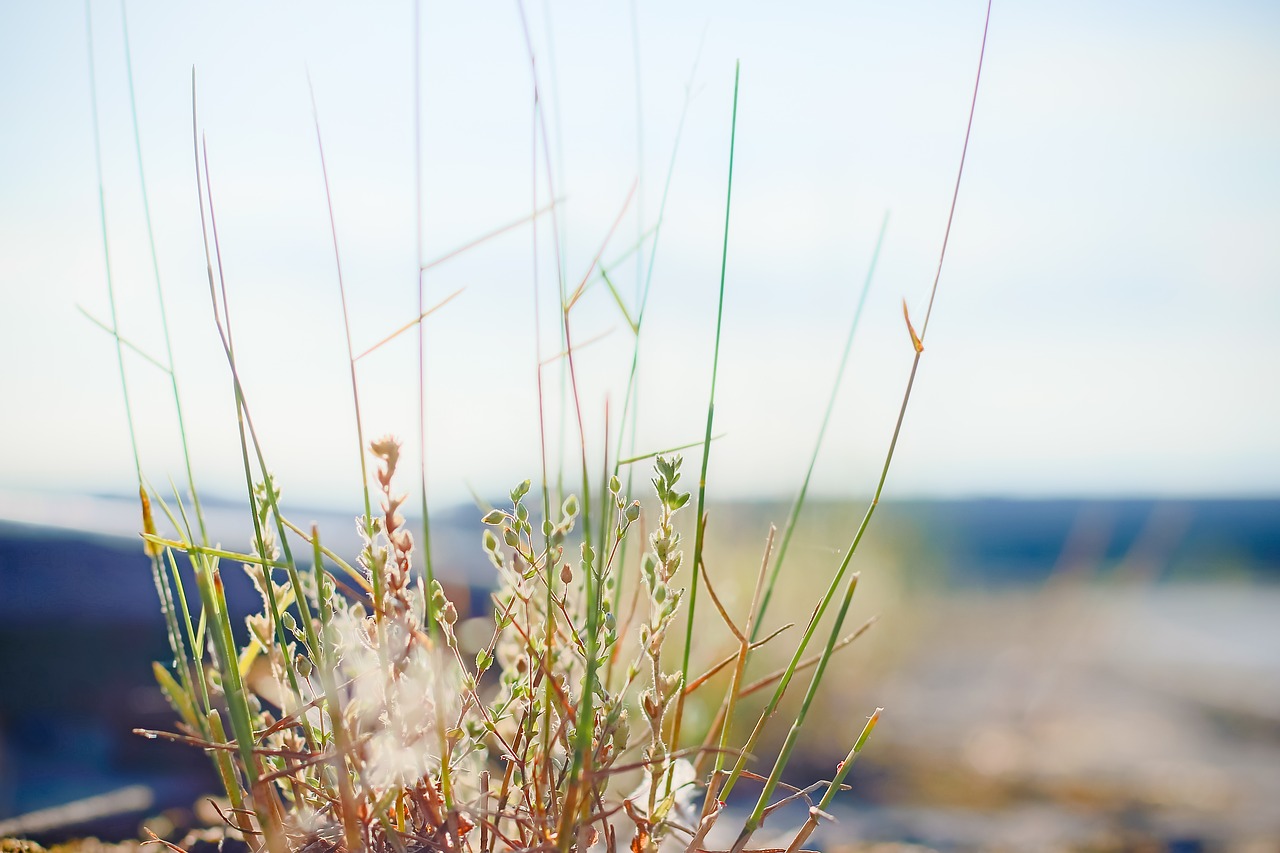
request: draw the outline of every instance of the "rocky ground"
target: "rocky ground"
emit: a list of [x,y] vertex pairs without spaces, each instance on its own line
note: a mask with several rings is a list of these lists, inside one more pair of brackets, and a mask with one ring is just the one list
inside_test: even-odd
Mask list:
[[891,674],[866,691],[888,710],[855,776],[863,776],[821,839],[827,850],[904,850],[912,848],[842,844],[847,839],[917,843],[941,851],[978,850],[1045,851],[1079,850],[1280,851],[1280,617],[1280,589],[1252,586],[1051,586],[1034,592],[954,593],[930,604],[914,649]]

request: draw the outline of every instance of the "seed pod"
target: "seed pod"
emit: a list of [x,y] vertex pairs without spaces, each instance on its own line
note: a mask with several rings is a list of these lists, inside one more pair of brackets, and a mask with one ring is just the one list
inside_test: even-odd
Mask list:
[[629,726],[628,713],[625,709],[619,714],[617,726],[613,731],[611,737],[614,748],[619,752],[625,751],[628,744],[630,731]]

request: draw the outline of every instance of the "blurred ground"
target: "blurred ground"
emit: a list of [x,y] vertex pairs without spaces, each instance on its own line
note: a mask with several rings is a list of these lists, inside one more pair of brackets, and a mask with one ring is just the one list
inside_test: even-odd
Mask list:
[[[827,851],[1213,851],[1263,853],[1280,849],[1280,501],[1196,505],[951,503],[891,508],[873,526],[851,568],[863,572],[845,631],[879,615],[870,631],[834,660],[787,780],[798,785],[829,776],[874,707],[885,707],[883,718],[833,811],[835,818],[810,843]],[[27,526],[0,528],[0,675],[0,818],[132,785],[149,785],[158,795],[151,812],[190,802],[210,781],[201,756],[138,739],[127,732],[141,723],[163,728],[170,714],[152,693],[148,659],[163,655],[163,638],[144,560],[130,541]],[[805,620],[839,560],[856,507],[816,504],[798,530],[767,627]],[[708,532],[708,571],[731,614],[745,609],[770,520],[785,518],[785,506],[741,505],[714,509]],[[713,660],[734,645],[709,604],[700,601],[697,657]],[[787,658],[799,631],[793,628],[757,655],[748,677],[765,674]],[[129,837],[144,814],[67,830]],[[777,745],[808,679],[798,678],[768,735]],[[466,512],[449,530],[460,556],[479,538]],[[803,808],[775,815],[757,840],[803,821]],[[747,729],[766,696],[758,693],[734,725]],[[691,726],[715,711],[690,701]],[[101,606],[119,590],[121,606]]]
[[927,604],[927,625],[913,654],[893,673],[868,690],[887,709],[846,801],[826,839],[914,840],[940,850],[1280,850],[1280,618],[1280,588],[1243,585],[1123,589],[1096,586],[1025,593],[952,594]]
[[[879,621],[835,662],[800,742],[804,753],[787,778],[799,786],[830,775],[875,706],[886,710],[834,811],[839,823],[825,826],[810,845],[829,850],[902,850],[904,842],[939,851],[1280,851],[1280,599],[1271,546],[1250,552],[1248,537],[1229,533],[1248,514],[1156,504],[1142,509],[1094,504],[1054,518],[1043,506],[1004,512],[1006,533],[987,515],[953,508],[927,528],[908,513],[888,512],[850,566],[863,572],[845,631],[878,614]],[[839,560],[838,529],[857,513],[830,506],[815,511],[812,532],[788,560],[795,577],[771,622],[803,619]],[[798,697],[790,696],[773,728],[775,742],[783,736]],[[739,541],[732,564],[747,563],[745,535],[722,537],[721,548]],[[782,647],[761,656],[780,666],[795,640],[778,639]],[[1272,506],[1254,545],[1280,528]],[[780,827],[794,826],[805,818],[803,807],[773,821]],[[738,517],[763,531],[763,518]],[[716,577],[749,573],[721,568]]]

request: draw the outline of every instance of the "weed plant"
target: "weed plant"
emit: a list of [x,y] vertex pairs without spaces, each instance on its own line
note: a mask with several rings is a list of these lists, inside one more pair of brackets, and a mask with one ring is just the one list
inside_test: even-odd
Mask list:
[[[622,459],[621,439],[612,461],[588,459],[577,382],[572,310],[590,281],[604,280],[636,340],[622,416],[634,415],[636,366],[650,282],[630,309],[597,260],[576,289],[560,288],[564,376],[580,434],[579,472],[548,472],[544,429],[541,480],[516,485],[504,506],[487,511],[481,547],[495,570],[491,636],[474,657],[460,651],[457,610],[433,575],[424,469],[417,472],[423,526],[412,532],[403,515],[401,442],[390,436],[366,440],[361,419],[356,354],[347,341],[364,487],[360,553],[343,556],[326,547],[320,530],[291,522],[267,462],[240,379],[205,151],[196,120],[193,76],[193,129],[196,177],[214,321],[230,375],[253,540],[246,553],[221,548],[209,538],[188,453],[186,498],[175,488],[167,499],[147,483],[134,441],[144,539],[165,619],[173,660],[154,664],[156,678],[178,717],[177,732],[142,732],[206,750],[225,788],[227,830],[268,851],[640,851],[704,849],[739,784],[757,791],[729,849],[742,853],[775,807],[797,799],[809,804],[808,820],[794,832],[787,850],[799,850],[820,822],[881,717],[875,708],[830,779],[798,791],[780,781],[833,655],[858,637],[844,627],[859,578],[850,565],[881,497],[921,356],[946,247],[945,235],[928,307],[919,334],[905,318],[914,361],[873,498],[799,636],[761,632],[810,483],[862,309],[859,301],[807,470],[775,549],[770,528],[747,611],[731,615],[716,592],[705,553],[707,469],[713,440],[721,313],[717,315],[711,385],[696,489],[688,487],[680,448]],[[722,660],[700,660],[692,640],[699,591],[702,587],[738,646]],[[748,771],[757,743],[795,677],[809,678],[802,703],[776,756],[754,756],[766,774]],[[236,644],[221,572],[242,565],[261,596],[261,611],[248,617],[248,644]],[[724,670],[730,677],[712,724],[693,732],[684,714],[687,699]],[[105,224],[110,322],[132,434],[134,416],[124,369],[125,349],[143,351],[119,335]],[[739,93],[735,73],[719,303],[723,310]],[[759,691],[770,696],[745,742],[729,738],[742,697]],[[794,642],[788,665],[773,673],[752,672],[752,652],[769,642]],[[185,451],[181,396],[171,351],[146,359],[169,376]],[[651,488],[633,494],[622,482],[638,464],[652,465]],[[552,501],[553,478],[580,478],[580,493]],[[420,277],[418,318],[400,329],[422,335],[427,309]],[[835,604],[828,635],[815,642],[818,625]],[[661,208],[650,241],[650,272],[662,220]],[[189,564],[196,588],[184,588],[180,565]],[[159,513],[177,533],[158,535]],[[164,294],[156,264],[156,292],[164,315]],[[128,67],[135,140],[138,119]],[[535,372],[542,401],[544,364]],[[344,313],[348,298],[337,266]]]

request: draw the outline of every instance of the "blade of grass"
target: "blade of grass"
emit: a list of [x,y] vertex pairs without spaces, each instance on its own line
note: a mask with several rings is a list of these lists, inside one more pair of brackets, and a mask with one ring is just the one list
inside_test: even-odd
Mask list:
[[[740,74],[740,62],[735,64],[734,92],[731,125],[731,133],[719,293],[711,382],[697,500],[695,541],[686,625],[685,642],[681,668],[681,685],[687,682],[695,616],[699,574],[704,544],[705,493],[714,417],[715,395],[722,325],[732,191],[733,166],[736,143],[736,127]],[[678,747],[686,695],[681,691],[678,696],[672,725],[670,743],[674,747]],[[671,779],[669,775],[666,795],[670,795]]]
[[[615,471],[619,470],[622,466],[629,465],[661,455],[667,455],[682,450],[702,445],[705,441],[700,440],[669,448],[650,452],[626,458],[618,461],[615,467]],[[712,441],[718,440],[726,436],[728,433],[721,433],[712,437]]]
[[131,117],[144,215],[160,317],[160,324],[163,334],[171,388],[174,401],[187,481],[198,525],[200,529],[202,544],[209,544],[205,522],[194,478],[193,469],[184,415],[176,372],[169,322],[162,284],[146,181],[138,117],[127,13],[127,0],[121,0],[121,17]]
[[417,317],[401,326],[394,331],[354,357],[356,361],[361,360],[404,333],[416,326],[421,334],[424,320],[436,311],[442,308],[454,299],[463,293],[466,287],[458,289],[429,309],[419,311]]
[[[219,289],[222,295],[222,319],[219,325],[219,332],[232,381],[245,482],[257,549],[265,559],[269,553],[262,527],[265,514],[260,514],[258,500],[255,492],[250,451],[251,446],[261,474],[265,502],[276,525],[279,545],[282,550],[295,601],[314,650],[314,630],[306,598],[280,517],[274,480],[269,471],[248,407],[236,360],[230,311],[221,255],[221,249],[208,165],[207,146],[202,147],[205,184],[215,256],[218,261]],[[264,565],[264,588],[279,647],[283,651],[289,647],[282,616],[288,605],[281,606],[276,596],[274,580]],[[289,655],[284,654],[283,668],[293,694],[300,702],[303,695],[299,682],[296,663]],[[316,749],[316,736],[310,724],[304,718],[303,729],[310,748]],[[214,312],[217,319],[216,291],[211,290],[215,298]]]
[[[959,166],[937,268],[931,289],[926,320],[920,336],[911,331],[914,354],[910,373],[885,461],[873,499],[842,562],[840,570],[824,598],[823,609],[830,598],[839,577],[847,568],[879,503],[899,436],[923,350],[923,336],[935,300],[963,173],[976,105],[990,20],[991,0],[988,0],[978,64]],[[764,810],[794,747],[808,710],[839,636],[839,631],[856,587],[858,576],[855,572],[846,590],[840,611],[799,712],[780,750],[769,778],[732,849],[734,853],[740,853],[761,822]],[[785,675],[766,714],[761,717],[762,724],[776,707],[776,701],[789,679]],[[815,618],[805,635],[810,637],[820,615],[815,612]],[[739,771],[745,759],[740,759],[735,774]],[[800,649],[792,661],[798,661]]]
[[[568,829],[578,818],[578,809],[587,804],[587,797],[578,798],[582,779],[591,771],[585,765],[592,738],[594,718],[593,709],[598,660],[599,584],[594,571],[586,571],[584,579],[586,600],[590,603],[587,614],[587,658],[582,695],[582,709],[579,714],[565,803],[561,816],[559,839],[562,853],[567,853],[572,834]],[[584,554],[591,553],[592,547],[590,510],[591,497],[586,434],[576,370],[570,320],[572,304],[571,299],[562,312],[566,349],[566,356],[580,440],[582,473],[582,522]],[[620,211],[583,279],[585,285],[632,201],[636,187],[634,182]],[[596,559],[602,559],[604,554],[597,554]]]
[[614,300],[622,314],[624,319],[634,334],[638,332],[638,327],[636,322],[631,316],[620,293],[606,272],[602,269],[600,274]]
[[[327,642],[316,650],[321,659],[317,661],[322,688],[325,694],[325,706],[329,717],[336,752],[333,763],[337,778],[341,808],[340,816],[348,851],[361,850],[361,830],[355,803],[355,797],[346,763],[353,754],[340,696],[334,677],[338,662],[332,654],[334,648]],[[313,547],[313,569],[318,596],[318,607],[322,633],[327,636],[332,622],[332,605],[324,590],[325,571],[323,565],[324,550],[321,543],[318,525],[311,526],[311,539]]]
[[[210,630],[222,675],[234,735],[253,797],[254,812],[271,853],[286,853],[287,844],[284,838],[273,793],[261,780],[258,758],[254,755],[251,713],[244,685],[240,675],[219,572],[204,559],[196,572],[205,611],[210,614]],[[192,108],[195,173],[209,287],[216,327],[231,368],[242,455],[257,545],[265,560],[266,550],[260,528],[253,490],[243,416],[243,396],[235,367],[230,328],[220,316],[205,207],[205,192],[210,184],[202,180],[200,139],[196,106],[195,68],[192,70]],[[211,197],[208,215],[213,227],[220,279],[222,267]],[[286,647],[278,610],[272,607],[282,647]],[[264,584],[274,605],[274,585],[269,582]],[[225,280],[222,280],[223,306],[225,311]],[[292,661],[286,661],[286,669],[292,673]],[[207,179],[207,158],[204,163],[204,175]]]
[[[630,413],[630,454],[633,462],[646,457],[636,457],[638,419],[637,380],[643,321],[651,288],[657,248],[685,123],[692,96],[692,89],[701,55],[702,45],[701,41],[688,80],[659,204],[657,223],[648,232],[642,233],[635,246],[635,252],[639,252],[648,233],[653,235],[648,261],[644,268],[644,286],[640,296],[635,320],[631,362],[623,398],[623,406],[615,454],[615,476],[619,474],[623,465],[623,442],[628,433],[628,417]],[[623,549],[614,574],[613,587],[615,600],[621,601],[624,590],[627,565],[627,550]],[[633,469],[628,469],[625,490],[628,496],[634,496]],[[641,268],[638,261],[637,274]],[[601,275],[606,271],[602,265]]]
[[[365,533],[370,541],[375,537],[361,411],[355,354],[352,342],[349,311],[342,269],[330,188],[325,160],[314,91],[308,74],[308,81],[320,163],[325,189],[342,315],[348,356],[361,477],[361,487],[363,499]],[[380,622],[383,606],[382,581],[377,572],[372,572],[372,578],[375,616]]]
[[[531,171],[533,209],[537,211],[538,159],[538,139],[542,140],[542,156],[549,197],[556,198],[555,177],[551,162],[551,149],[542,100],[535,53],[523,0],[516,0],[530,68],[534,104],[531,154],[533,167]],[[568,337],[568,302],[562,250],[562,239],[558,211],[552,210],[551,224],[560,313],[561,348],[568,356],[561,364],[561,400],[562,410],[560,439],[561,445],[557,492],[562,495],[565,430],[568,395],[564,393],[565,383],[573,374],[572,345]],[[538,317],[539,297],[537,251],[537,235],[535,229],[533,258],[535,334],[540,445],[542,466],[542,490],[544,521],[550,518],[549,486],[546,458],[545,397],[542,381],[541,355],[542,351],[540,321]],[[544,679],[546,686],[544,697],[544,720],[540,750],[541,764],[540,771],[545,777],[548,789],[548,803],[553,811],[558,804],[553,791],[550,742],[552,693],[551,679]],[[545,614],[546,649],[550,650],[554,631],[553,592],[555,567],[550,559],[545,565],[547,594]],[[584,532],[590,529],[587,514],[591,499],[585,488],[582,498]],[[544,812],[541,789],[534,785],[536,811],[540,817]],[[562,831],[559,841],[564,853],[569,840]],[[550,552],[550,533],[544,533],[545,551]],[[570,811],[567,800],[561,818]],[[586,483],[586,467],[584,463],[584,487]]]
[[118,331],[108,324],[98,319],[81,306],[77,305],[77,309],[84,317],[117,340],[117,343],[121,344],[166,374],[171,373],[170,368],[166,365],[146,352],[128,339],[120,335]]
[[[413,87],[415,226],[416,255],[418,268],[417,279],[417,299],[418,309],[417,330],[419,482],[424,576],[426,588],[424,610],[427,635],[435,637],[436,627],[433,611],[434,583],[427,476],[426,377],[426,348],[424,320],[428,313],[425,308],[425,284],[423,212],[421,86],[422,81],[421,52],[421,2],[413,0]],[[442,750],[441,761],[446,791],[452,792],[447,783],[448,765],[447,754]]]
[[[144,528],[153,528],[142,469],[133,409],[124,362],[124,339],[119,333],[119,316],[111,262],[105,201],[105,192],[91,6],[87,0],[85,6],[87,60],[89,78],[95,164],[104,265],[111,321],[110,330],[115,339],[118,371],[120,379],[132,454],[142,507]],[[190,702],[194,702],[195,697],[186,674],[186,655],[181,636],[177,629],[174,605],[159,549],[148,545],[145,549],[150,561],[153,578],[161,597],[171,649]]]
[[[640,335],[651,289],[658,241],[663,223],[678,154],[690,103],[692,99],[692,87],[700,60],[702,47],[701,42],[686,87],[686,91],[669,161],[658,212],[658,220],[651,230],[653,237],[645,275],[645,283],[637,311],[632,357],[627,384],[623,399],[622,423],[625,425],[634,397],[639,358]],[[622,441],[626,430],[620,430],[615,458],[622,459]],[[640,251],[644,236],[636,245],[635,250]],[[633,423],[632,438],[634,444],[635,432]],[[629,480],[628,495],[632,491]],[[620,263],[620,258],[615,263]]]
[[880,718],[883,708],[877,708],[869,718],[862,731],[844,760],[838,764],[836,774],[828,785],[823,797],[817,807],[810,809],[809,817],[787,848],[785,853],[799,853],[801,845],[809,838],[818,825],[819,816],[827,811],[836,793],[841,790],[843,780],[847,776]]
[[91,8],[89,2],[85,0],[85,11],[88,65],[90,87],[94,153],[97,181],[99,216],[105,274],[110,312],[110,330],[116,337],[117,362],[134,465],[139,488],[143,488],[143,478],[133,412],[124,361],[124,341],[117,333],[119,326],[116,296],[112,271],[108,234],[98,104]]
[[475,248],[493,239],[509,232],[527,223],[531,223],[543,214],[552,211],[564,199],[558,199],[552,201],[541,208],[535,209],[532,213],[510,221],[464,243],[430,261],[419,260],[420,272],[426,272]]
[[889,219],[889,212],[885,211],[870,263],[856,307],[823,417],[805,475],[787,519],[776,559],[765,590],[753,631],[759,631],[787,554],[792,535],[803,508],[810,483],[849,360],[853,343],[876,267]]
[[[540,311],[541,307],[537,220],[534,216],[532,227],[532,277],[536,388],[537,394],[542,507],[545,521],[550,519],[550,492],[546,427],[546,396],[543,382],[542,357],[543,350]],[[540,755],[546,758],[535,769],[536,780],[533,789],[534,810],[540,818],[544,814],[543,797],[545,785],[548,802],[554,806],[555,798],[552,793],[551,738],[554,679],[543,678],[544,692],[542,706],[543,721],[540,727]],[[538,210],[538,131],[541,126],[544,143],[546,139],[545,123],[543,119],[535,53],[522,0],[517,1],[531,74],[534,113],[531,128],[531,205],[533,210]],[[550,651],[555,636],[554,597],[554,566],[549,558],[545,563],[544,648]],[[558,282],[558,300],[561,313],[565,311],[566,291],[560,252],[561,247],[557,216],[553,212],[552,225]],[[563,451],[566,418],[563,414],[567,403],[562,387],[562,413],[560,428],[561,458]],[[499,802],[505,803],[507,787],[515,764],[509,762]],[[550,553],[551,545],[550,533],[544,535],[544,553]],[[549,152],[545,152],[548,184],[553,186],[549,163]],[[560,323],[561,351],[567,351],[562,322]],[[567,360],[562,366],[562,386],[567,370]],[[564,491],[558,486],[558,497]]]

